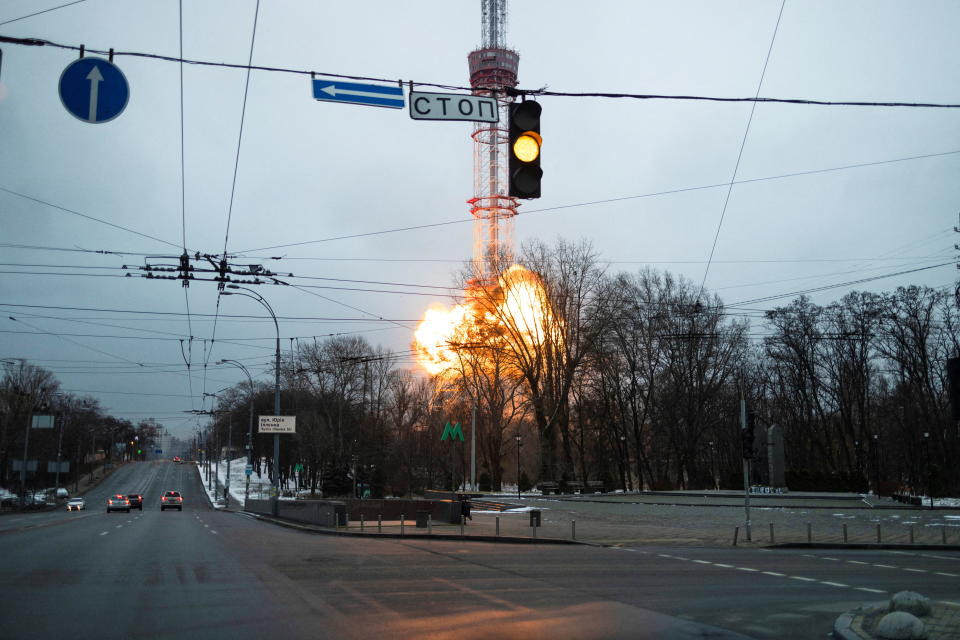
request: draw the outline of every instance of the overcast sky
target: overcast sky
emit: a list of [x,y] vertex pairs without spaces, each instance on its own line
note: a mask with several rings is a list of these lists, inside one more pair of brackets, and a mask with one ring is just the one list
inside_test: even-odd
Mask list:
[[[212,366],[217,359],[239,359],[267,383],[275,330],[259,303],[236,295],[218,300],[215,283],[126,279],[121,267],[168,262],[186,246],[191,252],[240,254],[236,261],[296,274],[293,284],[333,288],[258,287],[277,312],[285,351],[294,339],[355,331],[390,350],[407,351],[415,322],[432,302],[448,302],[455,273],[471,255],[472,144],[469,123],[412,121],[406,111],[314,101],[308,75],[252,71],[238,156],[245,70],[184,65],[182,154],[179,63],[123,55],[114,58],[130,85],[129,104],[115,120],[96,125],[68,114],[57,92],[61,73],[79,54],[66,49],[0,44],[0,358],[23,358],[54,371],[66,391],[96,396],[112,414],[135,421],[154,416],[177,436],[189,436],[198,421],[184,411],[211,407],[205,396],[244,379],[238,368]],[[543,96],[543,198],[523,203],[515,223],[515,240],[589,239],[611,271],[634,271],[647,265],[681,274],[735,304],[776,296],[786,297],[740,305],[759,310],[787,303],[794,292],[938,265],[946,265],[810,294],[814,301],[828,304],[853,289],[887,291],[906,284],[952,287],[960,194],[960,110],[757,104],[740,156],[752,104]],[[770,50],[760,96],[843,101],[959,103],[960,1],[903,2],[787,0],[778,24],[781,0],[687,2],[512,0],[506,42],[520,53],[519,87],[558,91],[753,97]],[[480,0],[331,2],[264,0],[259,6],[253,65],[458,86],[468,85],[467,54],[480,44]],[[179,2],[90,0],[20,20],[64,0],[5,0],[0,6],[0,35],[180,57]],[[247,64],[257,4],[252,0],[193,0],[183,3],[183,56],[195,60]],[[453,221],[439,227],[334,240],[330,238]]]

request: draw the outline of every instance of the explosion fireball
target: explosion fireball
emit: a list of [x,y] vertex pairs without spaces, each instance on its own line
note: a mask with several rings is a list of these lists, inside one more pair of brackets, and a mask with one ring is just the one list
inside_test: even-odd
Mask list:
[[532,347],[541,346],[553,325],[545,288],[537,274],[519,265],[513,265],[498,277],[497,284],[491,286],[477,285],[466,288],[467,302],[448,308],[438,304],[427,310],[414,336],[413,348],[421,365],[432,375],[441,374],[459,365],[458,350],[467,347],[485,346],[494,347],[498,341],[516,341]]

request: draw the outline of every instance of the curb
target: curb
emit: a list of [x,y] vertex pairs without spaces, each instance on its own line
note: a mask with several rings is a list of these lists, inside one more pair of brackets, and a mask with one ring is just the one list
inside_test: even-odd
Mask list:
[[473,535],[466,534],[462,535],[441,533],[428,534],[420,533],[398,533],[388,532],[384,533],[345,531],[334,529],[320,528],[315,525],[304,524],[247,511],[235,511],[259,520],[280,526],[320,535],[348,537],[384,539],[451,540],[515,544],[535,544],[597,546],[604,546],[575,540],[551,538],[536,538],[508,536]]
[[862,635],[852,628],[857,618],[888,608],[884,602],[879,603],[863,605],[857,608],[847,612],[838,617],[834,623],[833,632],[835,636],[844,640],[866,640],[875,637],[871,635]]
[[945,551],[960,551],[960,545],[952,544],[935,544],[917,543],[913,544],[905,543],[813,543],[793,542],[768,545],[766,548],[827,549],[894,550]]

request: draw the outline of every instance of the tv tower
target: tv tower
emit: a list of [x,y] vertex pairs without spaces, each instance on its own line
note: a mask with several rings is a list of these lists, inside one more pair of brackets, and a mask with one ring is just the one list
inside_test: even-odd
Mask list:
[[468,202],[474,221],[473,259],[477,276],[475,284],[482,285],[495,283],[498,262],[502,254],[512,254],[512,233],[513,219],[517,213],[517,199],[508,195],[507,121],[509,105],[514,99],[506,93],[517,85],[519,54],[506,46],[507,0],[481,0],[481,47],[468,55],[472,94],[493,97],[498,101],[499,123],[476,123],[472,136],[474,143],[474,195]]

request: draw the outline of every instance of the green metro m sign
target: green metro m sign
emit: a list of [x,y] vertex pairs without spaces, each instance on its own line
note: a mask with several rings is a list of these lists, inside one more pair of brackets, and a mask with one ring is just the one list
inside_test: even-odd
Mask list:
[[445,426],[442,434],[441,441],[445,441],[449,438],[454,441],[458,436],[461,441],[465,441],[464,435],[459,421],[452,426],[448,420]]

